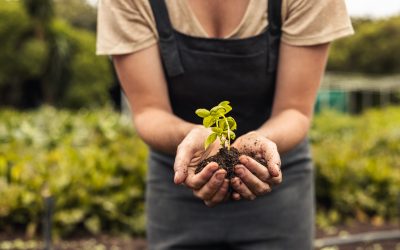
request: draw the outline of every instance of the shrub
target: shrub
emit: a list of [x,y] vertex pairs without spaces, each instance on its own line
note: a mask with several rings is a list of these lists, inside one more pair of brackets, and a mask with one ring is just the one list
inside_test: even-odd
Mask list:
[[[107,58],[95,56],[95,34],[87,30],[72,27],[69,23],[58,18],[48,17],[49,21],[44,22],[45,28],[40,26],[35,18],[27,14],[23,6],[24,1],[16,1],[0,0],[0,59],[0,106],[9,106],[21,108],[32,108],[44,103],[55,106],[75,109],[83,107],[98,107],[106,105],[109,101],[108,92],[113,80],[111,68],[111,64]],[[37,12],[47,14],[39,7]],[[35,0],[28,3],[38,5]]]
[[[113,80],[111,72],[111,64],[107,58],[95,56],[95,36],[90,32],[73,28],[64,21],[58,20],[53,23],[52,28],[56,34],[58,44],[59,53],[64,60],[69,73],[68,77],[62,74],[55,82],[59,82],[63,79],[67,79],[63,93],[60,95],[60,99],[55,103],[57,106],[76,109],[82,107],[99,107],[109,103],[109,96],[108,92]],[[63,89],[62,85],[57,89]]]
[[[124,232],[138,235],[144,233],[144,196],[147,149],[137,136],[128,118],[121,116],[106,108],[95,111],[58,111],[52,108],[45,107],[33,112],[0,111],[0,230],[13,229],[22,227],[32,234],[39,229],[43,212],[43,195],[49,192],[55,199],[54,226],[56,234],[66,235],[84,230],[94,233],[103,232]],[[315,117],[313,128],[310,133],[316,168],[316,176],[318,212],[317,221],[321,227],[352,219],[365,220],[372,219],[389,220],[396,217],[400,186],[400,108],[388,108],[384,110],[371,110],[357,117],[331,112],[325,112]]]
[[353,218],[360,220],[366,220],[371,217],[380,221],[396,218],[399,209],[400,179],[400,108],[388,108],[383,110],[371,110],[358,117],[353,117],[332,112],[325,112],[315,118],[314,125],[311,135],[316,171],[317,200],[321,217],[330,219],[329,223],[342,221]]
[[400,41],[400,15],[386,19],[374,20],[354,20],[355,35],[334,42],[331,51],[328,66],[328,70],[344,72],[358,72],[370,74],[397,74],[400,69]]
[[91,112],[82,111],[74,113],[65,111],[57,111],[51,108],[43,108],[38,111],[27,113],[4,111],[0,114],[0,228],[23,226],[31,233],[40,225],[43,209],[42,192],[49,192],[55,199],[54,225],[56,234],[67,234],[83,227],[94,234],[100,231],[123,231],[139,234],[144,232],[144,220],[143,211],[145,163],[147,151],[132,129],[128,118],[122,117],[107,109]]

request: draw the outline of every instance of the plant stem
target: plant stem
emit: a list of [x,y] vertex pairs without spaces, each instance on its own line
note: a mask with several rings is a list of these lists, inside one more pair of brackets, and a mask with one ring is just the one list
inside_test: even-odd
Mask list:
[[230,127],[227,119],[223,114],[223,117],[226,123],[228,130],[228,150],[230,150]]
[[[218,136],[220,139],[220,143],[222,147],[225,147],[225,141],[223,141],[222,136],[223,135],[219,136],[218,134]],[[219,128],[219,119],[217,119],[216,122],[216,127]]]

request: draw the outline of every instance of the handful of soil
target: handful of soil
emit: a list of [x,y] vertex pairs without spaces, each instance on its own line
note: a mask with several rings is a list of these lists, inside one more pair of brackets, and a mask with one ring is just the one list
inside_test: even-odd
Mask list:
[[[231,179],[235,177],[234,168],[236,165],[241,164],[239,160],[239,156],[242,155],[235,147],[231,147],[229,151],[227,148],[223,147],[224,148],[220,148],[219,152],[215,155],[207,158],[201,161],[198,165],[195,171],[195,174],[199,173],[205,166],[211,162],[216,162],[219,166],[221,168],[227,171],[226,179]],[[266,166],[267,162],[263,159],[257,158],[253,155],[245,154],[251,157],[263,165]]]

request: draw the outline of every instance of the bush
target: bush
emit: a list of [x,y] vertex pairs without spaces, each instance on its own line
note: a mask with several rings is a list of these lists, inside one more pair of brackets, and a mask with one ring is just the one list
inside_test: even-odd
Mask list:
[[[0,0],[0,59],[0,106],[9,106],[21,108],[32,108],[44,103],[55,106],[75,109],[83,107],[100,107],[110,102],[108,92],[113,80],[111,68],[111,64],[107,58],[95,56],[95,33],[86,30],[75,28],[66,22],[58,18],[51,18],[44,27],[40,26],[35,18],[29,15],[23,7],[23,1],[16,1]],[[36,1],[30,1],[37,5]]]
[[54,0],[56,15],[61,18],[68,21],[72,26],[85,29],[95,32],[96,31],[97,15],[97,10],[95,6],[89,4],[89,1],[83,0],[68,0],[68,4],[62,0]]
[[[30,39],[26,41],[32,45],[24,45],[21,41],[25,35],[29,33],[31,26],[30,26],[28,17],[17,2],[0,0],[0,41],[1,39],[0,48],[0,87],[4,87],[7,83],[12,89],[18,81],[24,80],[28,77],[33,76],[37,74],[36,70],[32,70],[23,63],[29,61],[38,60],[34,68],[36,69],[44,66],[43,64],[44,54],[40,45],[34,45],[36,40]],[[32,47],[36,46],[38,46],[36,54],[32,52]],[[23,53],[27,50],[28,54]],[[15,53],[18,51],[22,53]],[[20,50],[22,46],[22,52]]]
[[375,20],[354,20],[355,35],[334,42],[331,51],[327,70],[345,72],[358,72],[370,74],[396,74],[400,72],[400,42],[400,16],[387,19]]
[[355,218],[362,221],[372,218],[376,221],[380,221],[393,219],[398,215],[400,191],[400,108],[389,108],[382,110],[369,110],[360,117],[356,117],[330,112],[325,112],[315,118],[314,125],[311,135],[316,171],[317,200],[319,207],[319,224],[339,222],[349,219]]
[[69,234],[83,227],[93,234],[103,230],[111,232],[121,231],[139,234],[144,232],[143,200],[147,150],[132,129],[128,118],[122,117],[107,109],[91,112],[82,111],[74,113],[65,111],[57,111],[51,108],[43,108],[38,111],[28,113],[9,111],[0,112],[0,230],[9,227],[23,226],[31,235],[41,223],[43,208],[42,195],[49,192],[55,199],[54,225],[56,234]]
[[[59,100],[55,102],[56,106],[76,109],[82,107],[99,107],[108,103],[110,98],[108,92],[113,80],[111,72],[111,64],[107,58],[95,56],[95,36],[90,32],[73,28],[64,21],[58,20],[53,22],[52,28],[56,34],[60,57],[65,58],[65,62],[69,75],[62,75],[54,82],[61,82],[62,78],[67,79],[67,86],[60,96]],[[58,89],[63,89],[63,86],[59,86]]]
[[[99,232],[124,232],[138,235],[144,233],[144,195],[147,149],[135,133],[129,120],[107,109],[95,111],[57,111],[52,108],[46,107],[33,112],[18,112],[7,110],[0,112],[0,230],[13,229],[21,227],[31,234],[39,229],[43,210],[43,195],[50,193],[55,199],[55,209],[54,218],[55,234],[67,235],[85,230],[95,234]],[[359,220],[375,219],[388,220],[395,218],[400,187],[400,108],[388,108],[384,110],[371,110],[358,117],[330,112],[322,113],[315,118],[313,129],[310,133],[316,166],[316,174],[318,213],[317,221],[321,227],[355,218]]]

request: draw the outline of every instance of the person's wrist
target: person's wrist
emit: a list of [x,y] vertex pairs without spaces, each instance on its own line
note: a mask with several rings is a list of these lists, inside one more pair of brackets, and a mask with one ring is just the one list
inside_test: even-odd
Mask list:
[[186,137],[190,132],[198,127],[198,125],[196,124],[191,123],[187,122],[185,122],[181,127],[180,132],[181,130],[182,140]]
[[250,133],[253,132],[255,132],[253,133],[268,140],[272,141],[269,134],[264,130],[260,128],[260,129],[255,130],[250,132]]
[[203,135],[207,136],[212,133],[212,132],[211,128],[207,128],[202,125],[194,125],[193,129],[191,130],[194,130],[199,133]]

